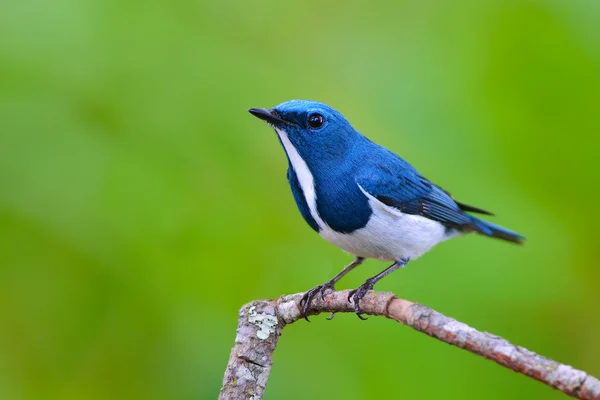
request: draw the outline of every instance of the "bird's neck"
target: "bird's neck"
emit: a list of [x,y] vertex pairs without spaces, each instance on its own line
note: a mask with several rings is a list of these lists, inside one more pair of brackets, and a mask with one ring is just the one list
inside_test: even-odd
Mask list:
[[[324,229],[333,229],[339,232],[350,232],[365,225],[371,212],[364,196],[360,193],[355,181],[355,171],[358,165],[356,156],[350,152],[341,157],[331,157],[331,154],[323,154],[319,157],[315,157],[313,152],[303,154],[293,145],[285,134],[280,134],[280,139],[285,149],[289,162],[290,173],[288,175],[293,194],[297,204],[305,220],[315,229],[320,231]],[[348,214],[349,210],[354,210],[357,212]]]

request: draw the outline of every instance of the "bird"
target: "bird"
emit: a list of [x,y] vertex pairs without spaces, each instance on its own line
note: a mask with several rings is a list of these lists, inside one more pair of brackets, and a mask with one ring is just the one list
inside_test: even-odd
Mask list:
[[368,259],[393,262],[390,266],[349,292],[348,301],[353,303],[355,313],[361,319],[365,319],[359,302],[379,280],[423,255],[438,243],[473,232],[482,235],[520,244],[526,239],[520,234],[477,217],[471,214],[494,215],[490,212],[455,200],[452,195],[420,174],[413,166],[392,151],[375,143],[356,130],[340,112],[323,103],[307,100],[289,100],[270,109],[253,107],[248,110],[252,115],[267,122],[275,131],[286,154],[288,163],[287,178],[297,207],[307,224],[324,239],[354,256],[354,260],[330,280],[306,292],[300,302],[302,316],[307,320],[312,299],[319,295],[323,298],[328,291],[334,291],[337,281]]

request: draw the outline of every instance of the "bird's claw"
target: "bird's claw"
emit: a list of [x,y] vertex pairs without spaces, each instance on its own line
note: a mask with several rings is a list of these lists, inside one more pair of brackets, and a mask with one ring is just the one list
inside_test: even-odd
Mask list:
[[350,291],[348,297],[348,302],[352,302],[353,300],[355,312],[359,319],[363,320],[367,320],[368,318],[362,316],[363,313],[361,309],[359,304],[361,299],[365,296],[367,292],[373,289],[373,283],[369,280],[368,280],[357,289]]
[[310,322],[307,315],[312,301],[315,296],[320,294],[322,300],[325,301],[325,295],[328,290],[335,291],[334,283],[331,281],[329,281],[324,284],[317,286],[310,290],[305,293],[299,303],[302,310],[302,316],[309,322]]
[[322,284],[320,290],[321,298],[324,302],[325,300],[325,295],[328,290],[332,292],[336,291],[335,290],[334,283],[331,281],[329,281],[323,285]]

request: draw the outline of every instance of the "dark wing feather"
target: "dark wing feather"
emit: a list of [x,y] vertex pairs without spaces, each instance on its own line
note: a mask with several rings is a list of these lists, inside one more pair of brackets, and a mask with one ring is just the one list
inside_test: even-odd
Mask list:
[[495,215],[493,213],[486,210],[463,203],[458,201],[447,191],[440,187],[436,185],[437,188],[444,191],[450,198],[452,198],[462,211],[483,214],[493,216]]
[[454,200],[461,210],[466,212],[470,212],[493,216],[496,214],[493,214],[493,213],[483,209],[468,205]]
[[399,167],[397,171],[393,171],[388,167],[377,167],[366,170],[357,178],[357,182],[363,189],[383,203],[404,213],[422,216],[439,222],[450,227],[479,230],[469,215],[465,214],[459,205],[446,192],[412,170],[406,170]]

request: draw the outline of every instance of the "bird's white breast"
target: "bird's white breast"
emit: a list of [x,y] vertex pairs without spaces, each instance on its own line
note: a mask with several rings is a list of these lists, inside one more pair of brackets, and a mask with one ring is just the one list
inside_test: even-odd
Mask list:
[[429,250],[436,244],[456,235],[448,235],[444,226],[440,223],[418,215],[405,214],[394,208],[382,203],[359,186],[362,192],[368,199],[373,212],[367,225],[350,233],[341,233],[334,230],[320,217],[316,206],[317,198],[313,176],[307,165],[289,139],[287,133],[281,129],[275,128],[282,142],[296,175],[312,217],[320,228],[319,233],[324,239],[350,253],[362,257],[394,261],[407,258],[414,259],[420,256]]
[[366,226],[351,233],[343,236],[344,246],[355,249],[350,250],[338,244],[347,251],[365,257],[377,258],[383,260],[397,260],[404,258],[415,259],[428,251],[438,243],[455,235],[448,235],[444,226],[440,223],[418,215],[405,214],[394,208],[384,204],[368,193],[359,185],[362,192],[368,199],[373,212],[369,221]]

